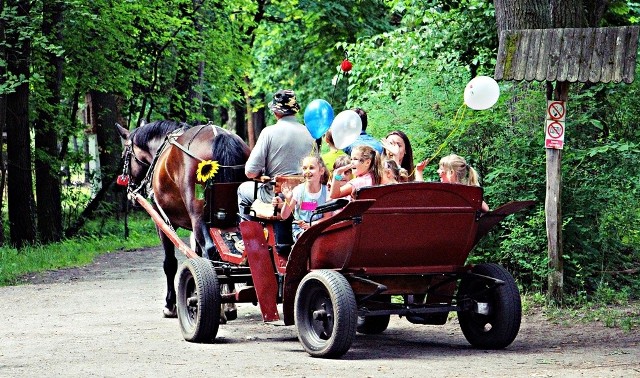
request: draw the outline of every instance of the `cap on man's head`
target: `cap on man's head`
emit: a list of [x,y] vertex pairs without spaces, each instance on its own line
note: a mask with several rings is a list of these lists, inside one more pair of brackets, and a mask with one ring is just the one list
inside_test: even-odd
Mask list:
[[300,106],[297,102],[295,94],[293,90],[285,89],[284,90],[280,89],[274,94],[273,99],[268,105],[269,109],[275,112],[279,113],[284,116],[288,115],[292,115],[298,113],[300,109]]

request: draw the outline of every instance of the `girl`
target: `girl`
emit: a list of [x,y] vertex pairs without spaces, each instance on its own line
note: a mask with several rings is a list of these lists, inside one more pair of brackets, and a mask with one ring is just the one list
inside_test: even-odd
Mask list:
[[[479,177],[476,171],[466,163],[465,159],[455,154],[451,154],[442,158],[439,163],[439,167],[437,171],[442,183],[455,183],[473,186],[480,186],[479,181]],[[482,211],[486,212],[490,211],[488,206],[483,200],[482,205]]]
[[[380,155],[371,147],[367,145],[358,145],[351,150],[351,164],[335,169],[334,174],[330,198],[334,199],[344,197],[349,195],[353,198],[357,189],[367,186],[379,185],[381,181],[381,172],[382,172]],[[336,181],[341,180],[343,176],[349,169],[355,177],[342,186],[336,185]]]
[[409,181],[423,181],[423,171],[428,161],[426,160],[421,162],[414,166],[413,159],[413,153],[411,144],[407,135],[401,131],[397,130],[389,133],[381,142],[385,149],[384,151],[386,158],[392,159],[396,161],[400,167],[405,169],[409,174]]
[[343,174],[334,182],[333,178],[334,174],[333,171],[338,168],[347,166],[351,164],[351,157],[345,154],[339,156],[334,163],[332,168],[332,172],[330,172],[330,179],[328,185],[329,190],[331,190],[332,185],[336,185],[339,187],[341,187],[352,179],[351,171],[347,171]]
[[293,240],[297,241],[299,237],[305,230],[309,228],[311,223],[325,217],[330,217],[330,213],[312,215],[317,206],[325,203],[328,198],[328,190],[326,184],[328,180],[328,173],[324,163],[321,157],[317,155],[311,155],[304,158],[302,164],[302,170],[305,182],[296,186],[292,189],[289,185],[283,185],[282,190],[284,197],[284,201],[279,196],[275,196],[272,202],[273,206],[280,206],[284,203],[281,209],[281,215],[282,219],[286,219],[293,213],[294,221],[293,219],[292,230]]
[[385,159],[382,164],[383,170],[382,169],[381,185],[394,184],[402,182],[407,182],[409,178],[407,173],[405,169],[400,167],[396,161],[392,159]]

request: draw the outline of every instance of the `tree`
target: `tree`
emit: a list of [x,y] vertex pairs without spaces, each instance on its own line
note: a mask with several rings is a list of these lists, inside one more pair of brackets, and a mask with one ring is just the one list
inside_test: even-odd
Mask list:
[[31,33],[29,21],[31,2],[27,0],[6,1],[9,6],[16,7],[16,16],[11,25],[7,27],[7,70],[17,77],[19,82],[14,91],[7,95],[7,128],[8,202],[10,234],[11,243],[19,248],[36,241],[36,233],[32,184],[32,165],[29,128],[29,88],[30,68],[29,59],[31,51]]
[[[63,234],[62,223],[61,188],[59,173],[61,165],[58,155],[58,128],[61,118],[61,95],[63,56],[51,45],[44,55],[42,71],[46,73],[44,77],[45,84],[43,103],[47,104],[36,109],[36,120],[34,124],[35,134],[35,164],[37,211],[39,240],[46,243],[60,240]],[[52,0],[43,3],[43,15],[42,34],[45,40],[52,41],[61,41],[61,32],[63,17],[63,2],[58,0]]]

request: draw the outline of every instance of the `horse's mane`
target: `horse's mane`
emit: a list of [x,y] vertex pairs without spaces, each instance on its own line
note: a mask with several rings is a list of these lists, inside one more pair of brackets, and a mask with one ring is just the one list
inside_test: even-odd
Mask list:
[[158,138],[164,138],[167,134],[180,128],[184,128],[185,130],[191,127],[189,124],[183,122],[179,122],[171,120],[161,120],[148,123],[133,130],[130,135],[130,140],[137,146],[145,151],[149,152],[149,142]]

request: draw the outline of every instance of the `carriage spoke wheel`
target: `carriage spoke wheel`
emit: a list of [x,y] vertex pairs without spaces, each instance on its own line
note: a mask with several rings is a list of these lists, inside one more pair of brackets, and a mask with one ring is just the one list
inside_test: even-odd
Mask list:
[[216,338],[220,322],[219,313],[221,300],[220,293],[220,288],[217,275],[210,261],[202,258],[187,259],[183,264],[178,275],[177,288],[177,309],[179,322],[184,339],[193,342],[208,342]]
[[298,338],[306,351],[313,357],[340,357],[349,350],[355,336],[357,320],[357,308],[354,294],[348,282],[344,276],[337,272],[329,270],[319,270],[307,274],[300,284],[296,293],[294,309]]
[[490,284],[485,280],[474,276],[465,277],[460,281],[459,296],[468,296],[478,302],[488,304],[489,310],[487,315],[470,311],[459,311],[458,316],[461,329],[468,342],[475,347],[485,349],[501,349],[510,345],[518,334],[521,322],[521,301],[518,288],[512,276],[500,265],[487,263],[475,266],[472,271],[479,274],[502,280],[505,284],[488,291]]

